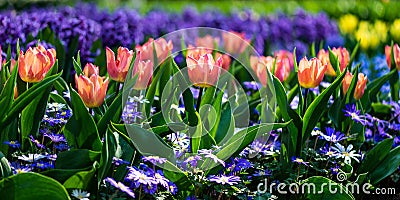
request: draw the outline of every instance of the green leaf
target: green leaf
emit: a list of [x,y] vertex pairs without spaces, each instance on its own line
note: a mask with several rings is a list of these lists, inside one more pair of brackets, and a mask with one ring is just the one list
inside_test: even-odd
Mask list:
[[167,161],[164,165],[163,170],[163,172],[166,178],[174,183],[175,183],[179,190],[193,190],[194,188],[193,184],[189,179],[187,175],[173,164],[171,162]]
[[69,145],[75,148],[82,149],[88,149],[98,151],[100,151],[102,147],[102,144],[99,137],[97,127],[92,116],[89,113],[78,93],[73,89],[71,87],[70,91],[72,107],[73,114],[71,118],[70,118],[65,126],[64,133]]
[[359,47],[360,45],[360,41],[358,41],[356,45],[353,49],[351,54],[349,63],[348,64],[348,68],[351,67],[352,64],[358,52]]
[[191,135],[190,139],[191,141],[192,146],[191,146],[193,154],[194,153],[198,153],[196,152],[200,149],[209,149],[213,146],[211,145],[216,145],[216,143],[212,136],[208,133],[204,126],[204,125],[201,120],[200,116],[196,111],[196,115],[198,119],[198,123],[196,127],[189,127],[188,132],[189,130],[189,135]]
[[8,113],[6,117],[2,120],[0,124],[6,124],[10,122],[12,120],[30,103],[44,90],[52,86],[53,82],[55,81],[61,76],[62,72],[59,73],[54,75],[52,75],[44,79],[40,82],[35,84],[30,88],[19,96],[12,104],[11,108]]
[[[66,180],[63,184],[64,187],[68,189],[75,189],[75,188],[79,189],[88,190],[88,188],[92,186],[94,182],[94,177],[98,163],[96,161],[93,165],[92,169],[88,171],[82,171],[78,172]],[[103,180],[98,180],[101,181]]]
[[311,104],[307,109],[303,119],[302,139],[303,143],[305,142],[318,122],[320,118],[324,113],[322,111],[326,110],[326,105],[327,105],[331,95],[341,83],[345,75],[345,72],[344,72],[338,76],[335,81],[318,96],[317,96]]
[[369,97],[369,98],[371,102],[375,102],[377,98],[376,97],[376,96],[381,88],[387,81],[391,79],[391,77],[398,73],[397,71],[393,70],[390,71],[390,72],[368,83],[364,93],[369,95],[364,95],[365,98]]
[[268,133],[264,131],[266,130],[275,130],[277,129],[286,127],[290,122],[291,121],[284,123],[264,123],[246,128],[238,132],[231,137],[227,142],[227,143],[222,146],[220,151],[217,153],[217,157],[223,160],[227,159],[230,157],[239,153],[252,142],[253,142],[259,131],[263,134],[267,134]]
[[82,70],[80,59],[80,53],[78,50],[77,59],[76,61],[74,57],[72,57],[74,69],[75,69],[76,73],[78,76],[82,74],[83,73]]
[[69,196],[65,188],[59,183],[55,180],[51,178],[35,173],[21,173],[4,179],[0,181],[0,195],[2,199],[28,200],[34,199],[49,200],[70,200]]
[[[288,125],[288,132],[282,132],[281,137],[281,141],[286,144],[287,155],[288,155],[290,159],[292,156],[295,156],[296,152],[300,151],[297,147],[299,128],[301,132],[301,127],[296,127],[294,123],[293,122]],[[278,106],[281,114],[283,118],[286,122],[291,121],[292,118],[290,117],[289,112],[288,110],[291,109],[288,104],[286,96],[286,92],[283,86],[279,80],[275,76],[274,79],[274,83],[277,101]]]
[[16,81],[18,74],[18,63],[16,63],[15,67],[9,79],[7,80],[3,90],[1,91],[0,98],[0,104],[4,108],[0,109],[0,119],[4,119],[4,117],[12,104],[14,99],[14,89],[16,82]]
[[39,174],[41,174],[54,179],[61,183],[63,183],[69,178],[77,173],[81,171],[87,171],[91,169],[93,167],[85,167],[87,168],[77,169],[52,169],[44,171]]
[[351,193],[351,192],[347,190],[347,188],[342,185],[335,182],[327,178],[320,176],[313,176],[309,178],[308,178],[302,182],[299,186],[300,189],[306,194],[308,199],[334,200],[353,200],[355,199]]
[[[221,140],[217,140],[216,138],[218,129],[219,129],[220,124],[221,120],[222,106],[222,101],[226,85],[225,85],[218,94],[214,101],[212,105],[215,111],[216,111],[215,115],[215,119],[214,128],[213,126],[210,132],[211,137],[217,142],[215,143],[217,143],[222,140],[223,136],[222,138],[220,134],[218,139],[222,139]],[[215,89],[213,89],[214,91],[212,95],[208,95],[208,89],[206,92],[203,99],[207,98],[209,96],[215,97],[214,96]],[[227,121],[228,123],[230,122],[228,121]],[[225,133],[224,135],[226,135]],[[203,101],[202,102],[203,104]]]
[[98,130],[101,135],[106,132],[107,128],[107,125],[112,121],[116,123],[119,122],[120,117],[122,112],[122,105],[121,107],[122,99],[122,93],[119,93],[112,103],[108,108],[100,120],[98,121],[97,126]]
[[117,142],[113,132],[111,131],[107,131],[105,137],[104,143],[100,160],[100,165],[98,173],[98,186],[100,186],[101,181],[106,177],[111,167],[113,158],[114,157],[117,150]]
[[329,59],[332,66],[335,70],[336,74],[340,74],[341,73],[340,68],[340,64],[337,56],[333,53],[331,49],[329,47]]
[[0,178],[5,178],[13,174],[12,170],[11,169],[10,165],[7,159],[3,153],[1,151],[0,153]]
[[298,71],[298,67],[296,53],[296,46],[293,51],[293,56],[294,70],[297,74]]
[[55,169],[79,169],[86,168],[92,166],[94,162],[99,160],[101,155],[101,152],[97,151],[93,151],[86,149],[74,149],[76,150],[64,151],[59,153],[57,159],[55,163]]
[[400,146],[396,147],[396,148],[391,150],[379,165],[375,170],[370,173],[370,179],[372,184],[374,185],[378,183],[385,178],[390,175],[397,170],[399,165],[400,165]]
[[371,172],[376,168],[379,166],[382,161],[389,153],[392,147],[394,140],[393,138],[387,138],[379,143],[371,150],[367,153],[358,170],[359,174],[367,172]]
[[125,127],[130,138],[132,140],[135,147],[141,154],[146,156],[149,155],[156,155],[160,157],[166,158],[171,161],[171,162],[175,160],[175,154],[171,147],[165,143],[165,141],[157,135],[137,125],[133,124],[126,124]]

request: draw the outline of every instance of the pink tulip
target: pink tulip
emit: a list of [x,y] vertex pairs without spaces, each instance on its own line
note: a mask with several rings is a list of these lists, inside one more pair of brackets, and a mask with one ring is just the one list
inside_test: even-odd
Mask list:
[[54,64],[56,59],[56,53],[55,49],[46,49],[40,44],[36,47],[32,48],[30,47],[24,54],[21,50],[20,56],[18,60],[18,66],[19,74],[22,80],[26,82],[32,83],[39,82],[44,79],[47,73]]
[[209,87],[215,85],[219,77],[220,71],[221,66],[222,68],[222,61],[223,63],[222,57],[219,57],[215,62],[211,54],[207,53],[208,54],[198,55],[199,56],[192,55],[188,55],[186,59],[187,64],[188,68],[188,72],[189,78],[195,86],[204,87]]
[[232,55],[240,54],[249,46],[250,40],[246,39],[244,33],[240,33],[231,31],[230,33],[224,32],[222,33],[222,37],[224,44],[225,51]]
[[123,47],[119,47],[118,50],[118,54],[116,59],[114,53],[110,48],[106,47],[107,66],[107,70],[109,74],[110,78],[118,82],[124,82],[130,66],[133,56],[134,52],[133,51]]

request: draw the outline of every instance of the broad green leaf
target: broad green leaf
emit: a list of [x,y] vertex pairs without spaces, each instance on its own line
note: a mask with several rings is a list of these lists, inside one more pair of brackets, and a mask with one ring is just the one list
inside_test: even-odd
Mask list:
[[371,182],[373,185],[377,184],[382,180],[397,170],[400,164],[400,146],[399,146],[394,149],[391,150],[379,165],[379,166],[375,168],[375,170],[370,173],[370,178]]
[[324,113],[323,110],[326,110],[326,107],[331,95],[335,91],[337,87],[339,87],[345,75],[345,72],[344,72],[338,76],[335,81],[318,96],[315,99],[307,109],[305,114],[303,118],[302,141],[304,143],[311,133],[311,132],[317,124],[320,118]]
[[51,87],[54,81],[55,81],[61,76],[62,72],[59,73],[54,75],[52,75],[46,78],[40,82],[35,84],[30,88],[19,96],[12,104],[11,108],[8,113],[6,117],[2,120],[0,124],[6,124],[10,122],[12,120],[30,103],[44,90],[47,88]]
[[347,188],[342,185],[322,176],[313,176],[309,178],[308,178],[302,182],[299,186],[301,189],[306,195],[308,199],[312,199],[312,200],[316,199],[327,200],[353,200],[355,199],[351,192],[347,190]]
[[166,158],[172,162],[176,159],[175,154],[171,147],[165,143],[165,141],[157,135],[135,124],[126,124],[125,126],[130,138],[133,142],[134,147],[143,155],[147,156],[150,155],[156,155],[160,157]]
[[359,174],[367,172],[371,172],[380,165],[382,161],[389,153],[392,147],[394,139],[392,138],[388,138],[378,143],[372,150],[368,151],[358,170]]
[[249,127],[242,130],[233,135],[227,142],[226,144],[222,146],[220,151],[217,153],[217,157],[223,160],[225,160],[232,156],[236,155],[239,153],[252,142],[253,142],[259,131],[263,134],[267,134],[269,133],[264,131],[269,130],[274,130],[285,127],[292,121],[288,121],[290,122],[282,123],[265,123]]
[[101,155],[101,152],[97,151],[93,151],[86,149],[77,149],[73,150],[61,152],[60,152],[55,163],[55,169],[79,169],[86,168],[92,166],[94,162],[99,160]]
[[0,119],[4,119],[4,117],[12,104],[14,99],[14,89],[16,82],[16,81],[18,74],[18,63],[16,63],[15,67],[9,79],[7,80],[5,85],[0,95],[0,104],[1,104],[3,108],[1,109],[0,110]]
[[166,178],[176,184],[179,190],[193,190],[194,188],[193,184],[189,179],[187,175],[173,164],[171,162],[167,161],[164,165],[163,170],[163,172]]
[[64,133],[69,145],[74,148],[83,149],[88,149],[98,151],[100,151],[102,147],[102,144],[99,137],[97,127],[92,116],[89,113],[78,93],[73,89],[71,87],[70,91],[72,107],[73,114],[71,118],[70,118],[65,126]]
[[[75,188],[79,189],[88,190],[88,188],[93,187],[95,181],[94,177],[96,172],[96,169],[98,164],[96,161],[93,165],[92,169],[91,169],[88,171],[82,171],[78,172],[66,180],[63,184],[64,187],[68,189],[75,189]],[[101,181],[103,180],[98,180]]]
[[63,183],[69,178],[75,174],[82,171],[87,171],[91,169],[93,167],[85,167],[87,168],[77,169],[52,169],[44,171],[39,174],[41,174],[54,179],[61,183]]
[[[296,152],[301,151],[296,149],[298,138],[299,128],[301,127],[296,127],[294,123],[293,122],[289,124],[288,125],[288,133],[286,132],[282,132],[281,137],[281,141],[286,144],[286,148],[289,159],[293,156],[295,156]],[[274,78],[274,83],[277,101],[279,109],[280,112],[283,118],[286,122],[291,121],[291,118],[288,110],[291,109],[287,103],[286,92],[283,86],[279,80],[275,76]]]
[[119,93],[112,103],[108,108],[100,120],[98,121],[97,126],[100,135],[104,135],[105,131],[106,133],[107,125],[112,121],[118,123],[121,116],[122,110],[122,104],[121,106],[122,100],[122,93]]
[[36,173],[21,173],[4,179],[0,181],[0,195],[2,199],[28,200],[34,199],[47,200],[70,200],[69,196],[66,190],[60,183],[53,179]]

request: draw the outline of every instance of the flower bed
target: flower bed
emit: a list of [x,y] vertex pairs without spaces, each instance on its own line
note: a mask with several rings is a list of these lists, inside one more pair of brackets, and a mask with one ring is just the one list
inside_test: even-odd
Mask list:
[[[0,76],[0,152],[0,195],[6,199],[276,199],[345,199],[366,198],[373,194],[388,197],[398,197],[400,153],[400,108],[399,93],[400,47],[393,43],[373,55],[363,43],[349,42],[349,35],[341,36],[335,22],[322,13],[313,15],[299,9],[294,15],[277,14],[262,16],[246,11],[226,15],[215,11],[197,12],[189,8],[181,14],[153,11],[141,16],[136,10],[120,9],[110,13],[85,4],[74,7],[39,8],[18,12],[5,11],[0,14],[2,46]],[[366,55],[374,56],[370,61]]]

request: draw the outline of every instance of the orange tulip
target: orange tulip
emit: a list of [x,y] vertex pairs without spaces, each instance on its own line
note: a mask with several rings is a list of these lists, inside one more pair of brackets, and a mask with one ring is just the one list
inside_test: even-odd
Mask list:
[[228,33],[224,32],[222,33],[222,37],[224,44],[225,51],[232,55],[244,53],[242,52],[249,46],[250,40],[247,40],[244,33],[240,33],[231,31],[231,32]]
[[53,49],[45,49],[43,46],[39,45],[33,48],[30,47],[24,54],[22,51],[18,60],[18,66],[19,74],[22,80],[26,82],[32,83],[39,82],[44,79],[47,73],[54,64],[56,59],[56,51]]
[[[398,44],[395,44],[393,47],[394,57],[395,63],[398,70],[400,70],[400,48]],[[392,64],[391,63],[391,46],[386,45],[385,48],[385,50],[386,60],[389,67],[391,69]]]
[[223,63],[222,57],[219,57],[215,62],[211,54],[207,53],[208,54],[198,55],[188,55],[186,59],[187,64],[188,68],[188,72],[189,78],[195,86],[204,87],[209,87],[215,84],[217,81],[219,77],[220,71],[221,66],[222,68],[222,61]]
[[141,46],[137,46],[136,49],[137,52],[140,51],[142,52],[142,59],[140,60],[150,60],[154,63],[153,52],[154,49],[153,46],[154,45],[157,57],[158,64],[164,61],[170,53],[172,51],[173,47],[172,41],[168,41],[168,43],[164,38],[160,38],[156,40],[155,41],[152,37],[146,43]]
[[118,82],[124,82],[132,60],[133,56],[133,51],[123,47],[118,47],[118,52],[117,59],[115,59],[115,55],[113,51],[110,48],[106,47],[107,66],[107,70],[109,74],[110,78]]
[[321,61],[323,65],[327,65],[327,69],[325,73],[325,74],[329,76],[336,76],[336,72],[334,68],[332,66],[330,62],[329,53],[329,51],[324,51],[326,50],[322,49],[318,52],[317,58]]
[[214,49],[214,45],[219,43],[219,39],[217,38],[215,38],[210,35],[205,35],[207,36],[201,37],[196,38],[195,42],[197,47],[203,47],[209,49]]
[[133,88],[137,90],[142,90],[147,88],[150,84],[152,79],[153,71],[153,62],[150,60],[143,60],[142,57],[142,53],[139,51],[137,54],[137,56],[134,65],[133,73],[134,77],[137,73],[137,80]]
[[361,99],[364,94],[364,91],[366,86],[367,80],[367,78],[363,73],[359,73],[358,75],[358,79],[354,94],[354,98],[357,100]]
[[353,78],[353,75],[349,72],[347,72],[342,82],[342,85],[343,93],[346,94],[351,83]]
[[301,86],[305,88],[314,88],[318,86],[322,80],[324,76],[324,74],[327,68],[327,66],[323,64],[322,63],[318,58],[313,58],[309,61],[305,56],[300,62],[298,68],[298,80]]
[[272,70],[274,62],[274,58],[270,56],[265,57],[263,56],[258,57],[256,56],[251,56],[250,59],[250,65],[255,73],[256,73],[256,75],[259,80],[264,87],[267,85],[267,68],[270,72]]
[[92,108],[98,107],[103,104],[108,86],[109,81],[108,78],[100,77],[98,73],[99,71],[98,67],[90,63],[85,66],[83,71],[84,75],[79,75],[75,74],[75,81],[78,92],[84,103],[87,107]]

